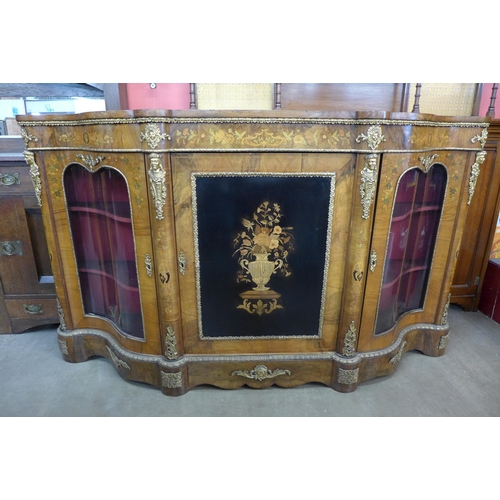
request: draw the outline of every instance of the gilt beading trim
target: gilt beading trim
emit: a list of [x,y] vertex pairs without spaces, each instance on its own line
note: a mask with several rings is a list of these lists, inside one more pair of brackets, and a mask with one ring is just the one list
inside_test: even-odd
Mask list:
[[[27,151],[80,151],[114,153],[200,153],[244,153],[249,152],[253,153],[257,152],[304,153],[334,153],[357,154],[371,154],[372,150],[351,149],[353,148],[345,149],[334,148],[330,149],[318,148],[262,148],[258,147],[250,148],[175,148],[152,151],[132,148],[116,149],[90,148],[55,146],[47,147],[27,148]],[[433,147],[425,149],[383,149],[377,150],[377,153],[391,154],[402,153],[426,153],[430,151],[476,152],[478,148],[442,147]]]
[[489,127],[489,123],[479,122],[437,122],[426,120],[367,119],[331,118],[282,118],[278,117],[270,118],[234,117],[230,118],[202,117],[131,117],[127,118],[102,118],[65,120],[18,121],[19,126],[24,127],[49,126],[53,127],[62,126],[127,124],[160,123],[171,124],[253,124],[295,124],[358,125],[400,125],[405,126],[410,125],[436,127],[481,128],[485,129]]
[[301,354],[267,354],[235,355],[231,354],[223,355],[204,355],[186,354],[177,360],[167,361],[164,356],[135,353],[123,349],[111,335],[104,331],[93,329],[79,329],[64,331],[58,328],[57,333],[63,338],[68,338],[85,335],[90,335],[101,338],[111,345],[116,352],[129,359],[144,363],[158,364],[160,367],[169,369],[181,367],[189,363],[232,362],[261,362],[316,361],[332,361],[347,365],[357,364],[364,359],[372,359],[389,354],[399,347],[408,333],[418,329],[424,329],[436,332],[448,332],[448,325],[444,326],[426,323],[417,323],[403,328],[394,342],[386,348],[376,351],[357,352],[352,358],[345,357],[333,351]]

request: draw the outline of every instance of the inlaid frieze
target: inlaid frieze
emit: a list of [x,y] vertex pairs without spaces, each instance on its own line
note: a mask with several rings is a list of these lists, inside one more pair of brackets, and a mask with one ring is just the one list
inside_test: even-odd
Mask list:
[[[43,148],[85,148],[104,151],[126,149],[131,152],[152,149],[157,151],[175,149],[232,149],[251,148],[268,149],[285,148],[291,150],[364,150],[368,151],[427,150],[431,144],[435,148],[449,149],[450,143],[454,143],[454,148],[467,149],[481,148],[481,141],[471,142],[471,137],[484,137],[485,124],[476,123],[459,123],[452,127],[448,123],[431,120],[411,121],[398,120],[341,118],[213,118],[203,117],[191,118],[151,116],[107,119],[91,119],[83,120],[18,122],[28,136],[35,137],[33,129],[48,124],[41,134],[37,132],[38,143],[30,142],[30,147]],[[417,127],[419,132],[405,135],[399,133],[401,126]],[[125,142],[119,131],[121,124],[129,130]],[[159,124],[168,125],[170,134],[161,134]],[[464,128],[471,130],[462,134]],[[74,125],[86,125],[81,128]]]
[[354,139],[354,132],[348,127],[316,125],[289,125],[285,124],[271,127],[265,124],[194,124],[181,127],[172,125],[173,148],[218,148],[222,149],[245,148],[259,148],[272,149],[276,148],[299,149],[309,148],[314,149],[349,149],[353,147]]

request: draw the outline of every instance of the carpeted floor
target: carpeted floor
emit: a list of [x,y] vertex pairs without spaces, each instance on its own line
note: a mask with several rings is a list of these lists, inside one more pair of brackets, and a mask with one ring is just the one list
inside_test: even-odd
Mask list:
[[395,417],[412,416],[443,417],[500,416],[500,326],[479,312],[466,314],[457,306],[451,306],[449,316],[451,336],[445,355],[439,358],[428,357],[414,351],[404,355],[394,375],[362,383],[354,393],[342,394],[319,384],[309,384],[291,389],[285,389],[274,386],[264,390],[245,388],[230,391],[207,386],[197,387],[183,396],[175,398],[164,396],[159,390],[144,384],[125,381],[117,374],[111,361],[103,358],[93,358],[83,363],[73,364],[64,362],[60,354],[54,328],[47,328],[16,335],[0,335],[0,416],[153,416],[271,416],[300,416],[304,417],[335,416]]

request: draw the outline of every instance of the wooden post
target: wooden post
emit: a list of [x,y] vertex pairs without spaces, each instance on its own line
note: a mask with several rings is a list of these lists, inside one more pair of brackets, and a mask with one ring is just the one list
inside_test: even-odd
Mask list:
[[126,83],[104,83],[103,86],[103,90],[106,110],[124,110],[128,109],[128,99]]
[[275,83],[275,109],[281,109],[281,83]]
[[190,83],[190,109],[197,109],[196,102],[196,90],[195,83]]
[[417,83],[416,85],[415,100],[413,108],[412,113],[420,113],[420,108],[419,104],[420,98],[420,92],[422,84],[421,83]]
[[493,83],[492,90],[492,92],[490,100],[490,105],[486,114],[486,116],[490,117],[495,118],[495,106],[496,94],[498,86],[498,83]]

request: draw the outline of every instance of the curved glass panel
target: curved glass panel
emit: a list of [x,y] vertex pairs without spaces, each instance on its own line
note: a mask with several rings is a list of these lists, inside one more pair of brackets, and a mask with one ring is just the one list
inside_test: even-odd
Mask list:
[[129,197],[125,178],[116,170],[104,167],[92,173],[76,163],[67,167],[64,176],[64,186],[72,236],[85,314],[92,314],[104,317],[114,323],[119,330],[134,337],[144,338],[132,224]]
[[440,221],[447,180],[447,171],[441,164],[434,164],[427,174],[418,169],[411,169],[401,177],[395,199],[384,267],[384,274],[377,316],[375,334],[383,333],[392,327],[403,314],[411,310],[423,308],[438,229]]

